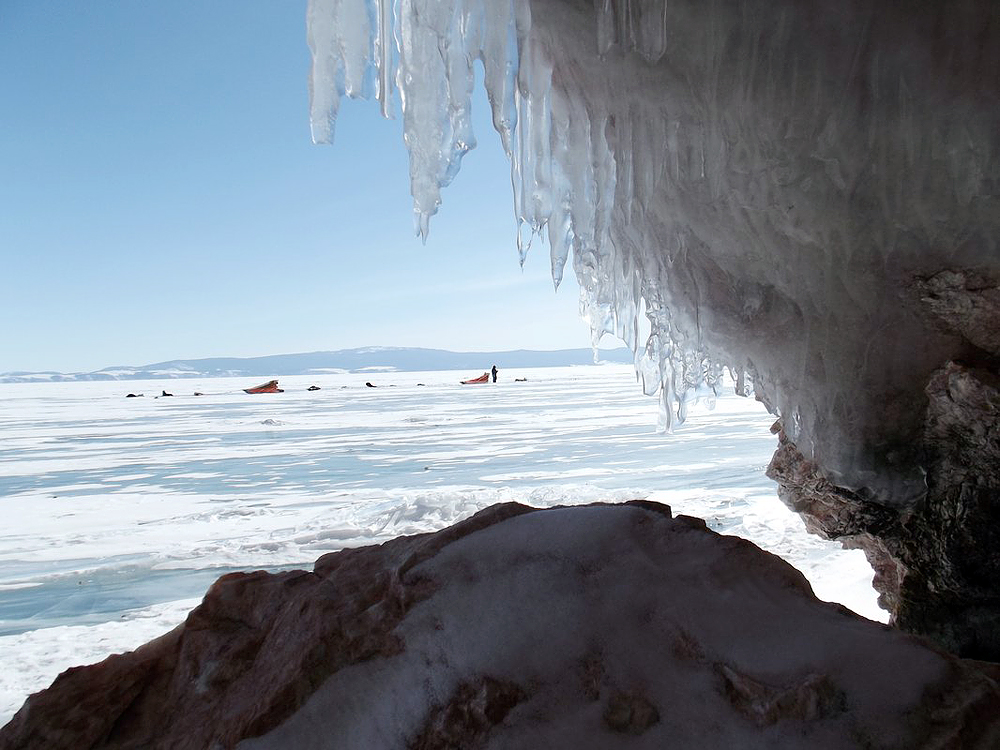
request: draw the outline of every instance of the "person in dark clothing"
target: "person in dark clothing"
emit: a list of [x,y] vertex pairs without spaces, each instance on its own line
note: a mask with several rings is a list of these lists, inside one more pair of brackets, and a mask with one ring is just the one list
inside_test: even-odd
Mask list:
[[498,381],[497,380],[498,369],[495,364],[492,367],[492,380],[494,383]]

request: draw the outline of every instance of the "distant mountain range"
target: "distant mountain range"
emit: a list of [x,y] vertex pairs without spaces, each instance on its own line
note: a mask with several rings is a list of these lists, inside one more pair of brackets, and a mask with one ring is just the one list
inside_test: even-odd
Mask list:
[[[0,373],[0,382],[56,382],[211,377],[273,377],[332,372],[391,371],[418,371],[464,369],[487,369],[494,363],[501,367],[547,367],[594,364],[594,352],[590,349],[570,349],[550,351],[521,350],[493,352],[455,352],[437,349],[386,347],[368,347],[334,351],[288,354],[246,358],[210,358],[169,361],[140,366],[118,366],[87,373],[17,372]],[[610,350],[598,350],[599,361],[609,363],[631,363],[634,357],[626,347]]]

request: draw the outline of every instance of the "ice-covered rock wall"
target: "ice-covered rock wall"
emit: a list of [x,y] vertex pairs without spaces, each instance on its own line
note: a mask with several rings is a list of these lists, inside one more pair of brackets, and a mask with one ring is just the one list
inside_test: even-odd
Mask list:
[[[910,4],[886,2],[627,0],[311,0],[308,35],[314,54],[312,119],[316,141],[330,140],[340,96],[377,96],[387,114],[399,107],[404,121],[418,231],[423,234],[464,154],[476,143],[468,123],[474,61],[482,61],[496,129],[510,157],[520,247],[536,234],[546,238],[557,282],[570,255],[594,332],[611,331],[633,346],[647,386],[683,414],[683,399],[693,388],[716,386],[721,365],[730,366],[782,419],[784,437],[826,482],[901,519],[927,503],[937,451],[928,442],[928,384],[950,361],[996,370],[1000,268],[1000,4],[986,0]],[[638,339],[644,314],[653,331],[646,342]]]

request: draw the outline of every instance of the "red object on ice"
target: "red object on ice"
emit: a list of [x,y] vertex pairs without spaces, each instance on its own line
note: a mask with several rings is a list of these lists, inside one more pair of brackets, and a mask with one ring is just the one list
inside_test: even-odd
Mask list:
[[490,372],[484,372],[483,375],[477,378],[461,381],[461,384],[474,384],[485,383],[489,382]]
[[279,393],[284,392],[283,389],[278,388],[278,380],[271,380],[266,383],[250,388],[244,390],[247,394],[268,393]]

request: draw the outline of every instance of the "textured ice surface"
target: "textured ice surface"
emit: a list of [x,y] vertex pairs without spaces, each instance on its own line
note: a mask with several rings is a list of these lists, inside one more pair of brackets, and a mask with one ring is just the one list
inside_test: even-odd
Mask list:
[[[312,77],[314,137],[328,141],[341,95],[379,95],[385,111],[402,110],[418,230],[422,235],[463,155],[475,142],[468,119],[474,60],[482,60],[495,126],[511,159],[518,243],[525,251],[533,234],[547,239],[556,282],[571,252],[594,335],[612,331],[633,348],[646,386],[683,417],[685,394],[700,387],[717,388],[721,364],[730,366],[784,418],[785,428],[798,447],[843,486],[875,488],[884,502],[912,502],[924,488],[915,441],[925,402],[922,390],[932,369],[970,352],[969,344],[927,315],[913,281],[946,268],[978,268],[1000,277],[1000,4],[987,0],[899,5],[789,0],[710,4],[688,0],[397,0],[310,0],[309,31],[316,62]],[[640,341],[643,315],[652,331]]]
[[[800,521],[777,500],[774,486],[762,472],[777,442],[768,430],[771,420],[754,401],[725,395],[712,412],[698,406],[672,436],[655,432],[649,401],[638,392],[629,366],[502,370],[498,386],[459,386],[471,372],[330,374],[282,378],[283,394],[247,396],[248,379],[142,381],[145,398],[125,399],[135,382],[0,384],[0,598],[0,724],[12,715],[29,692],[45,687],[62,669],[140,645],[177,623],[214,578],[229,570],[306,566],[326,552],[441,528],[496,502],[515,501],[541,506],[648,497],[671,505],[676,512],[704,517],[713,529],[746,537],[802,569],[821,598],[842,602],[866,616],[881,619],[864,555],[807,535]],[[164,387],[174,398],[150,398]]]

